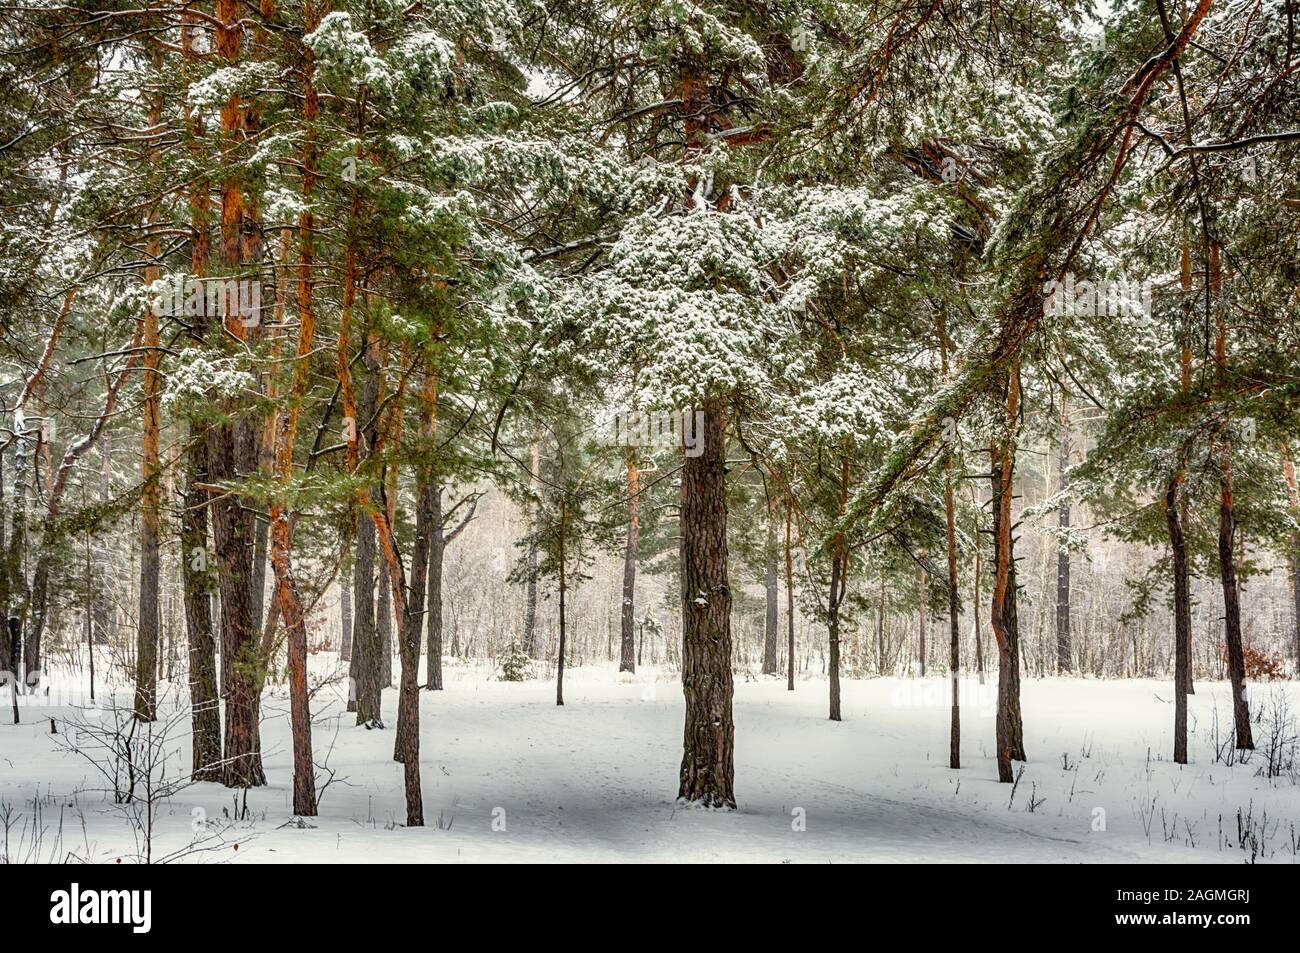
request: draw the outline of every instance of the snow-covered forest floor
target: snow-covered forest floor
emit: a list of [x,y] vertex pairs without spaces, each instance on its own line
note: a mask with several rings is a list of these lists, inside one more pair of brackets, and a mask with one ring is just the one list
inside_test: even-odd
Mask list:
[[[338,657],[325,652],[312,657],[314,734],[319,784],[333,776],[320,801],[320,817],[293,820],[288,698],[282,686],[268,687],[262,702],[262,740],[268,786],[247,792],[247,816],[238,815],[243,795],[209,782],[185,786],[154,804],[152,855],[195,862],[720,861],[765,862],[1058,862],[1295,863],[1300,835],[1300,779],[1295,766],[1270,779],[1267,749],[1276,721],[1285,761],[1294,754],[1300,687],[1291,682],[1250,686],[1258,749],[1247,762],[1227,766],[1214,756],[1231,727],[1229,683],[1200,681],[1190,702],[1190,765],[1171,764],[1172,692],[1163,680],[1025,679],[1022,694],[1028,763],[1015,786],[997,783],[992,749],[995,681],[963,683],[963,768],[947,767],[949,703],[946,678],[846,680],[843,723],[826,720],[826,683],[802,680],[791,694],[781,679],[736,681],[736,813],[676,805],[684,701],[674,674],[620,676],[611,665],[587,666],[566,672],[566,706],[554,706],[554,681],[501,682],[487,666],[448,666],[446,692],[421,694],[422,769],[427,827],[405,829],[401,766],[391,761],[397,692],[383,693],[388,730],[359,729],[344,709]],[[117,806],[103,776],[68,744],[92,744],[76,706],[24,706],[22,726],[0,725],[0,819],[7,813],[6,853],[10,860],[134,861],[142,852],[148,798]],[[166,734],[167,766],[153,782],[165,788],[189,770],[188,714],[171,708],[183,693],[167,691],[156,731]],[[71,699],[69,683],[56,681],[51,700]],[[115,715],[105,709],[86,724],[111,725]],[[129,707],[129,687],[115,701]]]

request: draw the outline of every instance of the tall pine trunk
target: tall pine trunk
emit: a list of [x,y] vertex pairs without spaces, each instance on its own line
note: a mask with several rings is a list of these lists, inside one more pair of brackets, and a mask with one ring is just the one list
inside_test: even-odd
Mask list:
[[[408,816],[411,812],[411,797],[420,798],[418,761],[419,747],[419,666],[428,574],[428,557],[434,529],[435,508],[432,469],[430,465],[419,465],[416,475],[416,531],[412,548],[409,583],[403,574],[400,560],[391,556],[386,560],[393,583],[391,589],[397,612],[400,666],[398,718],[393,759],[407,766]],[[426,453],[432,452],[436,431],[438,387],[437,370],[430,357],[422,392],[419,440]],[[389,500],[389,514],[395,512],[395,493]],[[396,551],[390,528],[388,546]],[[409,789],[413,780],[415,791]]]
[[955,515],[952,456],[951,451],[945,458],[945,511],[947,546],[947,588],[950,636],[949,661],[951,688],[950,749],[950,767],[956,769],[960,767],[960,710],[959,687],[960,663],[960,626],[958,584],[958,557]]
[[885,673],[886,650],[885,645],[885,623],[887,604],[886,575],[882,567],[880,575],[880,586],[876,617],[877,669],[877,674],[883,677]]
[[[232,787],[249,787],[266,783],[261,761],[258,698],[264,674],[252,601],[254,533],[253,518],[236,491],[222,493],[210,501],[221,603],[222,686],[225,699],[224,783]],[[208,466],[212,481],[235,483],[256,472],[256,434],[251,413],[237,401],[227,401],[223,409],[229,418],[211,427],[208,438]],[[221,188],[220,262],[227,275],[240,276],[246,260],[246,225],[249,217],[245,202],[245,184],[228,159],[222,166]],[[242,11],[236,0],[216,0],[215,48],[219,59],[232,68],[242,58],[243,42]],[[233,93],[221,107],[221,137],[224,155],[232,154],[247,132],[247,111],[239,96]],[[235,312],[225,316],[225,332],[243,342],[248,336],[248,328]]]
[[999,675],[996,720],[996,753],[999,781],[1009,784],[1013,779],[1011,760],[1024,760],[1023,737],[1020,714],[1020,677],[1012,512],[1016,434],[1019,410],[1019,369],[1013,365],[1006,375],[1006,419],[1003,439],[993,445],[991,475],[994,516],[995,580],[991,618],[999,655]]
[[412,550],[409,586],[389,560],[390,577],[398,580],[391,585],[393,601],[398,607],[399,694],[397,726],[393,759],[404,765],[413,759],[418,780],[419,726],[419,664],[427,582],[429,548],[432,534],[433,507],[431,479],[425,474],[417,478],[416,497],[416,533]]
[[795,691],[795,640],[792,532],[793,510],[793,498],[790,494],[787,499],[785,527],[785,541],[784,550],[786,585],[787,650],[787,691]]
[[976,491],[972,485],[971,492],[973,508],[975,512],[974,540],[975,538],[972,595],[974,621],[975,661],[978,683],[981,685],[985,684],[982,626],[981,593],[983,570],[982,547],[979,542],[982,534],[979,515],[980,509]]
[[841,589],[842,563],[840,559],[837,546],[832,558],[827,611],[828,643],[828,656],[829,720],[842,721],[841,710],[839,602],[837,596]]
[[918,589],[919,597],[919,624],[918,655],[920,675],[923,679],[926,675],[926,661],[927,649],[926,644],[927,622],[926,616],[927,600],[927,575],[924,563],[926,552],[923,547],[920,551],[921,564],[919,571]]
[[352,644],[352,600],[351,583],[344,577],[340,582],[340,600],[339,605],[340,627],[340,660],[350,660]]
[[24,695],[39,682],[39,635],[29,623],[32,592],[28,586],[24,571],[29,553],[28,514],[31,507],[31,466],[34,450],[24,425],[15,428],[19,433],[15,455],[14,500],[14,511],[12,519],[12,535],[8,557],[12,589],[9,619],[10,644],[13,662],[14,684]]
[[[160,630],[160,611],[159,606],[161,526],[161,467],[160,463],[161,395],[159,314],[151,302],[144,307],[141,344],[143,348],[141,468],[141,544],[137,644],[137,661],[134,714],[138,721],[155,721],[157,711],[156,687]],[[147,264],[144,270],[144,281],[147,287],[161,277],[161,238],[151,236],[146,243]],[[149,110],[149,128],[157,129],[161,122],[161,101],[155,96]],[[157,226],[159,214],[155,203],[150,209],[148,219],[151,230]],[[150,150],[150,166],[158,167],[161,152],[155,147]],[[152,57],[153,66],[158,68],[160,56]]]
[[[268,521],[255,517],[253,526],[254,538],[254,552],[252,564],[252,579],[251,590],[252,616],[260,624],[266,617],[267,608],[265,594],[269,556],[270,534],[270,525]],[[262,442],[259,439],[258,459],[264,456],[260,448]]]
[[[393,600],[398,609],[401,625],[403,660],[403,674],[398,705],[398,729],[395,741],[394,759],[403,765],[405,798],[407,810],[407,827],[423,826],[422,793],[419,766],[419,694],[417,673],[419,649],[418,622],[412,622],[405,596],[406,586],[392,534],[385,515],[379,510],[371,515],[377,525],[379,548],[389,569]],[[421,516],[425,519],[424,527],[427,531],[427,500],[420,502],[417,498],[417,533]],[[427,481],[416,496],[427,496]],[[413,646],[415,658],[412,664],[409,656]],[[420,545],[417,535],[417,554]]]
[[1235,524],[1233,480],[1231,458],[1231,438],[1224,438],[1220,448],[1221,460],[1218,552],[1224,604],[1225,638],[1230,679],[1232,686],[1236,746],[1240,749],[1254,749],[1245,681],[1244,645],[1242,637],[1239,589],[1237,580],[1234,548]]
[[443,690],[442,652],[443,648],[443,600],[442,585],[446,538],[441,502],[442,488],[435,480],[431,488],[431,533],[427,577],[426,603],[427,607],[426,686],[428,690]]
[[559,527],[558,548],[559,580],[557,668],[556,695],[556,706],[564,706],[563,689],[563,682],[565,666],[565,654],[567,647],[567,621],[566,617],[567,577],[566,567],[567,499],[561,505],[561,515]]
[[[1236,747],[1246,750],[1254,748],[1246,691],[1244,649],[1241,627],[1240,596],[1236,572],[1235,539],[1235,508],[1232,457],[1232,438],[1226,423],[1219,443],[1220,489],[1218,552],[1224,603],[1225,639],[1230,679],[1232,686]],[[1227,325],[1223,304],[1220,298],[1221,282],[1218,244],[1211,242],[1209,250],[1209,270],[1210,292],[1217,324],[1215,359],[1216,379],[1221,388],[1227,383]]]
[[[107,545],[102,542],[94,548],[94,577],[97,581],[93,597],[93,636],[95,645],[107,645],[115,634],[115,614],[110,602],[108,580],[110,563]],[[101,438],[100,458],[101,462],[98,496],[100,505],[105,507],[111,500],[112,440],[111,431],[106,429]],[[0,615],[5,610],[0,605]],[[0,543],[0,554],[4,551]]]
[[[1179,384],[1181,393],[1185,398],[1191,389],[1193,360],[1192,343],[1192,320],[1194,307],[1191,248],[1189,241],[1184,240],[1181,248],[1180,281],[1183,295],[1182,300],[1183,325],[1179,332],[1181,339],[1179,358]],[[1191,622],[1190,596],[1188,596],[1184,610],[1186,614],[1186,639],[1185,666],[1180,676],[1184,695],[1194,695],[1194,661]],[[1188,495],[1182,492],[1179,507],[1180,527],[1188,526]],[[1184,475],[1181,466],[1177,478],[1181,484]],[[1184,578],[1184,587],[1189,588],[1188,580]]]
[[[222,734],[213,615],[212,567],[209,553],[207,492],[201,488],[210,478],[204,427],[198,420],[189,421],[181,527],[181,575],[187,639],[191,717],[192,778],[197,781],[221,781]],[[190,222],[192,231],[191,272],[198,280],[206,277],[210,252],[210,183],[201,177],[190,191]],[[200,29],[197,19],[187,14],[181,35],[184,64],[187,74],[199,58],[196,42]],[[186,121],[197,154],[204,133],[202,113],[186,106]],[[206,331],[206,315],[195,315],[190,346],[201,349]],[[108,498],[109,451],[107,442],[100,492],[102,502]]]
[[197,486],[208,480],[207,450],[198,428],[191,426],[187,452],[187,479],[182,516],[182,580],[187,632],[192,739],[192,776],[195,780],[220,781],[222,753],[222,743],[216,661],[216,648],[212,615],[211,578],[207,555],[208,541],[207,494]]
[[379,650],[376,661],[381,689],[393,687],[393,646],[394,604],[392,598],[392,580],[387,561],[381,560],[378,566],[378,587],[376,620]]
[[1180,470],[1169,483],[1164,502],[1165,516],[1172,554],[1174,583],[1175,659],[1174,683],[1175,714],[1174,727],[1174,762],[1187,764],[1187,739],[1188,715],[1186,675],[1188,670],[1187,657],[1190,649],[1191,625],[1187,547],[1183,530],[1178,497],[1182,474]]
[[[353,649],[350,664],[350,684],[357,724],[373,728],[383,728],[381,698],[382,680],[380,670],[381,644],[378,629],[376,597],[376,562],[378,554],[376,528],[368,514],[360,512],[356,523],[354,575],[353,585],[354,613]],[[359,458],[359,444],[364,436],[368,448],[375,446],[379,366],[377,338],[371,333],[362,359],[366,372],[361,395],[348,429],[350,441],[358,444],[358,449],[349,452]]]
[[[1071,626],[1070,555],[1066,543],[1066,537],[1071,526],[1071,513],[1068,498],[1063,498],[1058,514],[1058,529],[1061,535],[1057,552],[1056,617],[1056,652],[1058,673],[1068,673],[1072,671]],[[1060,415],[1058,429],[1058,460],[1059,490],[1063,495],[1069,490],[1070,423],[1066,391],[1063,386],[1060,390]]]
[[628,531],[625,549],[622,582],[620,672],[635,672],[635,589],[637,553],[640,517],[640,493],[639,474],[634,448],[628,448],[626,466],[628,495]]
[[[354,474],[359,464],[362,436],[355,390],[351,373],[352,358],[350,337],[358,283],[357,232],[361,210],[359,194],[354,180],[350,185],[351,194],[343,247],[343,274],[339,328],[335,351],[335,365],[342,402],[342,420],[343,436],[347,444],[346,465],[348,474]],[[350,505],[347,514],[347,532],[354,551],[353,581],[341,583],[343,610],[342,657],[349,661],[349,689],[347,712],[357,712],[358,676],[353,626],[354,592],[371,600],[370,619],[373,628],[373,591],[372,570],[366,572],[363,583],[360,564],[359,534],[368,528],[373,537],[373,528],[369,520],[357,512],[356,505]],[[364,101],[359,99],[357,107],[357,134],[352,161],[358,163],[362,147],[365,111]],[[369,559],[373,567],[373,545]]]
[[995,747],[999,782],[1009,783],[1013,780],[1009,697],[1012,663],[1007,618],[1007,604],[1009,597],[1010,541],[1010,504],[1005,487],[1009,486],[1009,454],[1005,444],[1000,446],[995,443],[992,449],[992,472],[995,582],[992,603],[992,628],[997,641],[999,666],[995,734]]
[[[277,583],[277,593],[287,636],[291,725],[294,769],[293,780],[293,796],[294,814],[298,816],[315,816],[317,811],[312,750],[312,739],[307,672],[308,651],[306,625],[295,573],[292,568],[290,522],[287,512],[277,504],[272,510],[270,529],[271,557]],[[280,426],[281,435],[277,443],[284,443],[286,426],[283,422]]]
[[[33,434],[25,414],[25,407],[21,399],[13,417],[13,427],[15,447],[14,458],[12,530],[5,558],[6,572],[9,588],[7,628],[9,633],[10,663],[7,667],[14,675],[11,683],[15,694],[26,692],[34,677],[39,681],[39,651],[32,646],[26,632],[31,596],[25,573],[29,552],[28,517],[31,506],[31,476],[34,453]],[[13,707],[14,722],[18,723],[19,711],[16,700]]]
[[1008,602],[1005,608],[1009,626],[1011,665],[1008,698],[1010,735],[1013,760],[1027,761],[1024,748],[1021,700],[1021,679],[1023,666],[1018,618],[1018,604],[1017,561],[1015,553],[1016,541],[1013,522],[1010,550]]
[[356,526],[353,590],[354,605],[353,640],[349,671],[351,704],[348,709],[356,712],[356,724],[371,727],[382,727],[381,696],[378,669],[379,642],[375,617],[375,575],[376,541],[375,529],[370,519],[363,516]]
[[[270,540],[271,530],[269,520],[255,514],[253,526],[254,540],[251,593],[252,616],[260,628],[267,617],[266,593],[267,571],[270,558]],[[276,415],[272,412],[263,416],[261,429],[257,433],[256,459],[259,473],[269,482],[273,477],[275,466]],[[268,404],[275,405],[276,395],[269,373],[263,388]],[[281,270],[288,268],[288,239],[286,230],[280,246],[286,255],[281,264]],[[271,360],[273,364],[279,364],[281,341],[277,335]],[[283,312],[284,299],[281,295],[281,288],[277,287],[277,311]],[[284,313],[277,313],[277,323],[284,322]],[[271,611],[278,613],[280,608],[274,603]],[[272,600],[278,598],[273,589]]]
[[[1300,670],[1300,529],[1290,534],[1289,570],[1293,602],[1294,648],[1297,670]],[[1282,448],[1283,466],[1289,506],[1294,520],[1300,523],[1300,484],[1297,480],[1296,467],[1290,456],[1289,448],[1284,444]]]
[[[289,674],[290,712],[293,754],[293,807],[296,816],[316,816],[317,810],[312,743],[312,730],[307,680],[308,638],[297,578],[292,565],[292,529],[285,497],[290,491],[299,414],[306,394],[315,334],[314,279],[315,224],[311,204],[317,173],[317,152],[315,124],[319,103],[313,80],[313,58],[310,48],[304,52],[303,119],[305,129],[301,171],[304,208],[298,220],[298,270],[297,293],[299,328],[291,389],[284,406],[274,416],[273,466],[279,492],[273,497],[269,509],[270,558],[276,581],[276,592],[287,635],[287,659]],[[304,6],[305,30],[312,31],[318,20],[310,0]],[[254,606],[261,606],[261,590],[254,584]],[[288,261],[281,261],[281,268],[288,268]]]
[[[947,586],[950,638],[949,664],[951,688],[950,747],[950,769],[960,769],[960,700],[959,695],[960,651],[958,569],[958,558],[953,474],[954,446],[950,443],[944,455],[944,493],[947,558]],[[938,331],[942,375],[945,381],[949,379],[948,350],[948,337],[945,313],[940,308]]]
[[764,650],[762,668],[762,674],[774,675],[779,673],[778,651],[779,627],[778,547],[775,509],[770,502],[767,508],[767,536],[765,554],[765,570],[764,577],[765,601]]
[[685,457],[682,470],[680,505],[680,564],[683,622],[682,683],[685,700],[685,717],[679,798],[709,807],[735,808],[732,649],[730,622],[732,598],[728,582],[725,434],[725,402],[714,396],[703,403],[703,453]]
[[[17,677],[20,649],[16,632],[12,632],[10,609],[13,581],[9,551],[6,546],[5,531],[8,517],[4,483],[3,450],[0,450],[0,670],[10,673],[8,691],[12,712],[12,724],[18,724],[20,720]],[[5,687],[0,684],[0,692]]]
[[[370,513],[377,529],[379,548],[387,568],[391,600],[397,614],[399,649],[401,653],[401,679],[398,703],[398,726],[395,740],[394,759],[403,765],[408,827],[424,826],[419,761],[419,698],[418,669],[420,650],[420,621],[423,615],[424,585],[409,586],[396,545],[387,507],[376,508],[363,490],[361,503]],[[427,556],[432,510],[431,492],[432,480],[426,468],[421,468],[416,489],[416,532],[411,565],[411,580],[425,581],[427,572]],[[399,386],[396,406],[401,407],[401,390]]]
[[[380,562],[380,580],[378,622],[381,647],[380,670],[383,688],[394,688],[394,639],[398,640],[396,648],[400,654],[403,634],[400,619],[401,606],[394,599],[393,594],[403,590],[396,587],[401,580],[392,578],[392,565],[386,559]],[[381,475],[385,483],[383,498],[386,502],[389,528],[396,527],[397,502],[399,494],[399,465],[386,461]],[[401,446],[405,417],[401,411],[399,402],[390,417],[392,432],[389,438],[390,445],[395,448]],[[403,362],[399,360],[398,371],[400,375]],[[382,362],[386,372],[387,357]],[[423,600],[423,586],[421,586],[421,603]],[[401,393],[400,381],[397,392]],[[419,503],[417,486],[417,507]]]
[[[523,624],[523,652],[531,658],[538,658],[539,654],[536,629],[537,607],[538,553],[537,543],[531,527],[526,552],[525,612]],[[530,499],[535,500],[540,490],[540,442],[534,441],[530,450]],[[530,502],[527,513],[532,521],[535,503]]]
[[[223,783],[232,787],[257,786],[266,783],[260,756],[260,734],[258,720],[258,693],[263,667],[251,601],[252,521],[238,497],[229,492],[210,502],[221,605],[221,675],[225,702],[224,763]],[[209,471],[214,479],[237,479],[246,475],[252,435],[246,421],[216,425],[210,432],[208,444]]]
[[[829,719],[841,721],[840,648],[840,609],[847,589],[848,551],[844,534],[838,531],[834,537],[827,614],[829,641],[828,673],[829,677]],[[842,518],[847,504],[849,485],[849,457],[844,453],[841,457],[841,483],[836,516]]]

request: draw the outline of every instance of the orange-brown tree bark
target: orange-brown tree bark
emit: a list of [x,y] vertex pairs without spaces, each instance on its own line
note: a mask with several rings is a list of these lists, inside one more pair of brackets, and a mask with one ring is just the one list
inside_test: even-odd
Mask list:
[[[234,788],[265,784],[260,748],[259,697],[264,668],[254,614],[253,569],[255,534],[253,515],[234,488],[210,500],[221,608],[221,680],[225,706],[223,783]],[[237,94],[230,94],[220,109],[220,144],[223,163],[220,172],[219,263],[229,276],[242,276],[246,261],[253,260],[256,251],[245,200],[245,182],[235,163],[248,138],[247,107]],[[213,483],[233,485],[255,473],[257,466],[257,434],[251,412],[237,400],[227,400],[222,408],[226,418],[210,428],[208,436],[208,467]],[[227,67],[238,64],[243,54],[243,10],[237,0],[215,0],[215,53]],[[249,336],[249,326],[261,319],[259,314],[246,321],[231,308],[222,316],[225,335],[244,342]]]
[[[315,334],[314,274],[315,224],[311,209],[317,175],[316,121],[319,103],[313,80],[313,56],[309,49],[304,52],[303,113],[305,131],[302,158],[302,193],[304,209],[298,221],[298,268],[297,295],[299,326],[292,384],[283,408],[275,415],[274,470],[279,485],[269,507],[270,556],[277,583],[277,595],[287,634],[291,727],[293,742],[293,803],[295,816],[315,816],[317,811],[307,670],[308,640],[300,593],[292,562],[292,530],[285,498],[291,491],[293,460],[299,416],[306,393]],[[304,4],[305,30],[314,30],[318,18],[311,0]]]

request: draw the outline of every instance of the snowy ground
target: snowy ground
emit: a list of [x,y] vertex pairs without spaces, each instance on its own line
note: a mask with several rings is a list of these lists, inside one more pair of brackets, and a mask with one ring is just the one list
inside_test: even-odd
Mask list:
[[[1231,721],[1228,684],[1201,681],[1191,705],[1192,765],[1170,763],[1172,711],[1169,686],[1160,681],[1025,680],[1023,706],[1029,762],[1016,787],[996,783],[992,754],[994,686],[965,685],[962,770],[948,769],[948,684],[943,678],[848,681],[844,687],[844,722],[827,721],[825,682],[804,681],[790,694],[782,681],[738,681],[736,688],[736,812],[707,812],[674,804],[684,703],[676,680],[641,672],[633,681],[602,665],[566,672],[566,707],[555,707],[553,682],[501,683],[487,669],[449,667],[446,692],[422,694],[422,760],[426,828],[405,829],[400,766],[390,761],[397,691],[384,692],[389,730],[354,728],[334,685],[321,688],[314,701],[316,755],[336,776],[306,828],[292,823],[288,697],[278,688],[264,696],[263,746],[269,786],[248,793],[249,818],[235,821],[236,795],[214,783],[188,786],[156,807],[152,855],[159,858],[198,839],[208,849],[182,858],[196,862],[699,861],[810,862],[1244,862],[1240,822],[1253,834],[1259,861],[1294,863],[1300,834],[1300,786],[1295,775],[1267,778],[1262,750],[1244,765],[1215,763],[1215,732]],[[62,746],[86,738],[65,722],[73,706],[24,707],[25,724],[9,726],[7,701],[0,713],[0,813],[8,806],[7,853],[11,859],[131,861],[142,851],[129,807],[115,806],[91,764]],[[1300,685],[1252,685],[1252,705],[1270,713],[1279,702],[1300,713]],[[168,740],[171,779],[188,759],[189,739],[179,732]],[[312,661],[321,679],[336,668],[334,656],[318,655]],[[1266,714],[1255,735],[1262,748],[1271,715]]]

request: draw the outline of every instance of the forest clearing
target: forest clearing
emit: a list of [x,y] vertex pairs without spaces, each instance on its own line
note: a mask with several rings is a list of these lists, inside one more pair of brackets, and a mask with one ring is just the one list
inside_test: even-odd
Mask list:
[[[487,664],[448,666],[445,692],[422,694],[420,716],[439,740],[437,754],[421,761],[427,826],[417,838],[405,829],[403,778],[391,769],[386,733],[353,729],[335,655],[313,655],[312,674],[331,686],[314,695],[314,733],[330,778],[316,817],[299,827],[293,819],[289,699],[281,689],[263,695],[262,740],[268,785],[236,793],[212,781],[189,784],[159,800],[152,835],[152,859],[188,863],[715,863],[1296,863],[1300,840],[1300,785],[1284,774],[1269,775],[1265,750],[1243,763],[1223,763],[1232,700],[1226,683],[1208,683],[1191,704],[1190,764],[1171,763],[1168,685],[1147,679],[1100,681],[1052,678],[1025,682],[1026,746],[1035,753],[1014,785],[997,785],[991,741],[997,690],[972,679],[961,686],[967,714],[962,734],[970,771],[947,768],[948,684],[943,678],[846,681],[841,724],[824,718],[824,679],[804,681],[790,694],[780,678],[739,682],[736,697],[738,811],[720,816],[678,804],[669,789],[680,762],[681,688],[672,674],[651,667],[622,678],[608,662],[571,670],[565,707],[556,707],[549,684],[501,682]],[[30,812],[38,804],[41,835],[10,831],[10,860],[67,860],[112,863],[143,849],[141,803],[114,804],[86,760],[68,746],[91,747],[92,733],[57,738],[38,719],[6,743],[5,757],[35,769],[0,780],[0,801]],[[1280,683],[1258,694],[1269,725],[1300,705],[1295,683]],[[169,781],[189,778],[188,741],[182,705],[180,722],[168,737]],[[161,722],[171,716],[171,692],[163,689]],[[43,713],[62,720],[69,711],[52,708]],[[385,714],[396,715],[391,692]],[[94,722],[114,717],[107,707]]]

